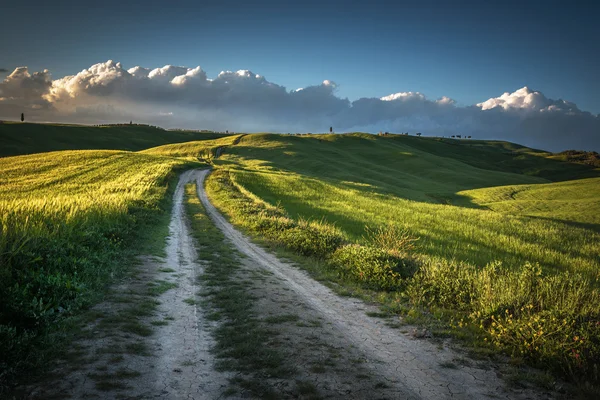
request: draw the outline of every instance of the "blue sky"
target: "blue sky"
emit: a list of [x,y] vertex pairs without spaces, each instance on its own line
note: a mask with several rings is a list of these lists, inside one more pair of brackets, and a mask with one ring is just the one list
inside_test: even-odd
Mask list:
[[520,1],[487,2],[477,1],[302,1],[147,1],[140,3],[108,0],[101,2],[14,2],[1,8],[0,37],[0,101],[0,119],[16,119],[24,111],[29,121],[95,124],[133,121],[171,128],[207,129],[252,132],[323,132],[333,125],[336,132],[421,132],[426,136],[466,135],[482,139],[502,139],[548,150],[583,149],[600,150],[600,26],[597,22],[600,9],[594,2]]
[[597,22],[599,7],[592,3],[542,2],[400,2],[374,0],[369,2],[325,1],[286,2],[282,1],[147,1],[140,5],[109,1],[87,4],[83,2],[15,2],[4,7],[0,35],[0,68],[11,70],[18,66],[28,66],[32,72],[48,68],[54,79],[78,72],[96,63],[112,59],[128,68],[138,65],[154,68],[168,64],[194,67],[199,65],[213,78],[222,70],[248,69],[290,89],[317,84],[328,78],[338,83],[337,96],[354,100],[363,97],[379,97],[400,91],[419,91],[431,98],[450,96],[462,105],[470,105],[526,86],[543,92],[547,97],[572,101],[582,110],[600,114],[600,26]]

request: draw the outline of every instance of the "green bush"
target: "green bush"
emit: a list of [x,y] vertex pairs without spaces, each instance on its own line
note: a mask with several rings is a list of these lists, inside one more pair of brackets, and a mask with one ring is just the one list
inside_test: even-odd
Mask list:
[[341,247],[334,252],[329,260],[330,265],[339,273],[342,278],[364,283],[366,286],[377,289],[393,290],[399,288],[402,282],[402,278],[409,275],[407,267],[402,259],[392,255],[385,251],[374,247],[355,244],[349,244]]
[[407,287],[406,293],[412,304],[419,306],[434,306],[448,308],[452,308],[458,310],[469,310],[471,306],[473,293],[473,279],[476,269],[468,264],[458,263],[454,263],[441,259],[421,261],[419,269],[414,275]]
[[487,342],[492,346],[513,356],[527,360],[531,364],[547,368],[558,374],[576,380],[585,379],[597,383],[600,377],[598,369],[600,362],[600,294],[598,290],[584,275],[565,272],[556,275],[544,276],[539,265],[528,263],[517,269],[506,268],[496,261],[483,268],[443,261],[424,263],[409,283],[406,292],[414,305],[462,311],[466,317],[461,320],[461,326],[465,323],[480,329]]
[[343,243],[343,238],[339,231],[332,226],[322,222],[309,221],[300,219],[295,226],[291,227],[281,232],[278,238],[280,242],[289,248],[305,256],[312,256],[320,258],[324,258],[335,251]]

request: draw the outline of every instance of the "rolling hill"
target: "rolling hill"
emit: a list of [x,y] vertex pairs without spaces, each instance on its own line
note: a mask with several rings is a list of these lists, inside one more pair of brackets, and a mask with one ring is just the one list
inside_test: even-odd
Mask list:
[[[205,185],[210,199],[234,224],[260,240],[309,257],[303,262],[314,273],[350,290],[368,290],[386,309],[405,314],[434,316],[447,326],[460,320],[461,335],[469,337],[480,346],[491,346],[574,379],[578,374],[594,381],[594,366],[600,358],[600,291],[600,170],[591,164],[569,162],[569,158],[505,142],[460,140],[392,135],[347,134],[299,135],[258,134],[227,136],[188,132],[174,132],[138,126],[96,127],[20,124],[0,124],[0,214],[3,232],[0,242],[3,280],[2,296],[18,299],[0,314],[0,340],[11,344],[19,341],[9,321],[28,312],[34,317],[18,321],[24,328],[37,324],[29,302],[38,288],[60,296],[48,298],[50,308],[79,296],[73,285],[75,271],[86,271],[79,285],[94,285],[95,269],[115,269],[114,256],[149,216],[156,215],[167,192],[168,179],[175,171],[212,164],[213,171]],[[22,279],[10,280],[11,276],[26,277],[32,290],[15,297]],[[48,266],[48,274],[42,275],[26,268],[29,262]],[[592,339],[574,344],[555,332]],[[59,151],[55,149],[113,149],[112,151]],[[48,313],[42,323],[49,327],[55,316]],[[92,257],[88,249],[98,249],[99,258]],[[17,363],[18,351],[6,355]],[[44,254],[58,255],[46,260]],[[7,158],[11,154],[30,154]]]
[[64,150],[74,150],[93,149],[137,151],[165,144],[220,138],[227,135],[216,133],[203,133],[192,131],[171,131],[160,128],[142,125],[122,125],[100,126],[18,123],[5,123],[0,123],[0,157]]

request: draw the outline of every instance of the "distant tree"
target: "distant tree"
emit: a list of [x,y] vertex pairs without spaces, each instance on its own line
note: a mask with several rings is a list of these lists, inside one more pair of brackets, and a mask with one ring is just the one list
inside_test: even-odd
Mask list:
[[455,135],[452,135],[451,138],[455,138]]
[[25,116],[24,118],[24,113],[22,113],[21,116],[21,122],[24,122]]
[[417,135],[415,136],[421,136],[421,133],[419,132],[415,134]]
[[331,126],[329,131],[330,131],[331,134],[333,132],[333,128]]
[[130,125],[132,125],[132,120],[130,120]]
[[471,136],[469,134],[468,138],[471,139]]
[[461,138],[461,135],[456,135],[457,138]]

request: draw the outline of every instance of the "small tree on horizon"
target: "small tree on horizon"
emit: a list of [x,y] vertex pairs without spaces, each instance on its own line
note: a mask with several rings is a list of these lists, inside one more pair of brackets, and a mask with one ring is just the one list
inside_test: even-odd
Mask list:
[[24,118],[24,113],[22,113],[21,116],[21,122],[24,122],[25,116]]

